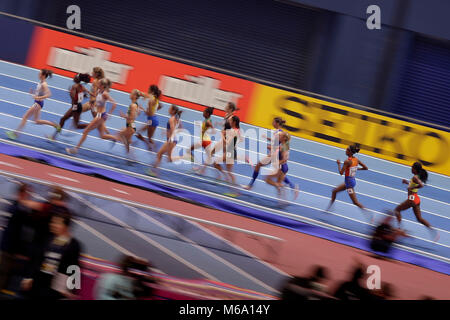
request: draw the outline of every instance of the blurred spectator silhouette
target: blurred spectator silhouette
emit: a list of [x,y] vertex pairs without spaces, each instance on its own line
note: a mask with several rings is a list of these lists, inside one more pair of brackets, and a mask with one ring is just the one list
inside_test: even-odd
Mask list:
[[365,273],[363,264],[359,264],[354,267],[351,273],[351,278],[347,281],[340,284],[337,289],[333,296],[340,300],[364,300],[371,299],[372,297],[371,293],[361,283],[365,278]]
[[386,254],[391,250],[392,245],[398,238],[403,237],[409,237],[402,229],[393,228],[392,223],[393,216],[389,215],[377,226],[374,233],[372,237],[371,243],[370,245],[371,249],[377,253],[381,253]]
[[96,300],[128,300],[144,298],[149,298],[152,294],[152,289],[145,283],[152,283],[156,282],[151,278],[141,274],[144,272],[149,272],[151,265],[144,260],[130,256],[124,256],[120,263],[121,273],[106,273],[100,276],[96,285],[94,295]]
[[70,231],[71,217],[70,211],[66,208],[66,194],[60,187],[54,187],[50,195],[48,203],[29,203],[37,212],[33,219],[33,224],[35,228],[35,238],[36,243],[32,253],[30,262],[27,264],[26,273],[26,277],[22,281],[22,288],[27,298],[36,299],[53,299],[74,298],[74,291],[67,287],[67,280],[72,274],[68,273],[68,266],[79,266],[79,259],[81,248],[80,242],[72,236]]
[[325,267],[321,266],[314,266],[311,275],[304,277],[294,277],[288,280],[284,286],[281,291],[281,300],[315,300],[327,298],[325,293],[327,288],[324,283],[328,278],[328,271]]
[[0,247],[0,291],[5,290],[10,288],[12,278],[20,273],[20,265],[24,264],[29,252],[28,246],[31,242],[26,236],[27,234],[25,229],[28,222],[29,208],[24,204],[30,197],[31,186],[21,183],[17,186],[16,193],[16,198],[12,200],[12,202],[7,211],[11,214],[2,236]]

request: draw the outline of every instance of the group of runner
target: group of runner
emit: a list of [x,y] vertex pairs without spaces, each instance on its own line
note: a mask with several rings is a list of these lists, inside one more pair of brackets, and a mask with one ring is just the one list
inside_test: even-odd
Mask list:
[[[91,75],[85,73],[75,75],[70,91],[71,106],[58,123],[40,119],[41,110],[44,106],[44,100],[52,96],[45,79],[52,76],[52,71],[43,68],[39,74],[39,82],[33,94],[34,103],[24,115],[20,124],[16,130],[7,132],[9,139],[16,139],[24,127],[29,118],[34,118],[35,123],[41,125],[49,125],[55,128],[55,133],[49,138],[55,139],[68,119],[73,118],[75,128],[84,130],[78,144],[73,148],[66,148],[67,153],[76,154],[91,130],[98,129],[101,138],[116,142],[121,140],[129,154],[133,135],[146,143],[149,149],[154,149],[153,135],[159,123],[156,113],[161,107],[160,101],[161,91],[156,85],[151,85],[147,93],[135,89],[130,92],[130,104],[126,113],[119,113],[125,120],[125,127],[115,135],[110,134],[106,126],[107,119],[114,111],[117,104],[110,94],[111,81],[105,77],[104,72],[100,67],[94,67]],[[211,106],[204,110],[201,137],[201,142],[191,145],[189,157],[193,158],[193,151],[198,148],[203,148],[206,155],[205,165],[193,169],[203,174],[208,166],[214,167],[233,188],[229,196],[238,196],[240,188],[233,173],[233,167],[238,157],[237,146],[244,138],[241,133],[239,117],[235,114],[238,110],[235,104],[230,102],[225,108],[225,115],[221,127],[221,138],[213,144],[209,134],[217,131],[211,120],[214,110]],[[287,177],[288,168],[290,135],[283,128],[285,121],[278,117],[273,120],[273,129],[271,137],[266,137],[268,141],[268,154],[254,166],[252,178],[248,185],[242,187],[248,190],[252,188],[259,174],[261,167],[271,164],[274,170],[265,178],[266,183],[276,188],[279,197],[284,198],[285,184],[293,190],[293,198],[297,198],[299,191],[298,185],[293,184]],[[360,150],[357,144],[349,146],[346,150],[347,159],[342,163],[337,159],[338,172],[345,176],[344,183],[333,189],[330,203],[327,212],[332,209],[337,193],[346,190],[352,202],[364,212],[371,215],[371,223],[374,217],[357,199],[355,190],[357,170],[368,170],[367,166],[355,156]],[[412,208],[417,220],[432,231],[435,241],[439,237],[438,232],[421,216],[420,201],[418,190],[424,187],[428,177],[427,171],[423,169],[420,162],[415,162],[411,169],[413,176],[410,181],[405,180],[401,181],[408,185],[408,198],[391,212],[401,223],[401,211]],[[171,105],[168,111],[170,116],[166,129],[166,142],[160,147],[155,160],[148,174],[156,176],[163,155],[167,154],[168,160],[173,161],[172,152],[177,143],[176,136],[178,129],[182,128],[181,117],[182,112],[176,105]],[[137,129],[135,121],[141,111],[145,112],[147,121],[142,128]],[[92,118],[89,124],[80,122],[81,113],[91,110]],[[147,108],[139,106],[138,101],[141,97],[147,100]],[[91,83],[92,77],[92,83],[90,91],[80,83]],[[106,102],[111,102],[111,108],[107,111]],[[89,101],[82,105],[84,97],[89,97]],[[147,138],[142,135],[142,131],[147,131]],[[244,162],[251,162],[246,157]],[[222,151],[222,156],[216,155]]]

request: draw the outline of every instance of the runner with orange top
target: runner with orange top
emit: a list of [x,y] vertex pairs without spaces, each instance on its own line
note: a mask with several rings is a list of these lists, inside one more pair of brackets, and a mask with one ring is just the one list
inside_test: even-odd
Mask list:
[[[337,159],[338,169],[339,172],[342,176],[345,172],[345,182],[333,189],[330,203],[327,209],[329,212],[335,201],[337,193],[347,190],[349,196],[353,203],[361,209],[365,211],[367,210],[357,199],[354,189],[356,185],[356,178],[355,178],[357,170],[368,170],[368,167],[362,162],[357,158],[353,156],[361,150],[358,145],[355,144],[350,146],[346,150],[346,154],[348,157],[341,169],[341,161]],[[373,220],[373,215],[371,218],[371,223]]]

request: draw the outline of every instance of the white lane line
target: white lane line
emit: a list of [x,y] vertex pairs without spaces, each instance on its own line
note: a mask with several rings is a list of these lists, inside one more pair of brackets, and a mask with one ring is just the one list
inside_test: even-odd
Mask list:
[[50,176],[60,179],[69,181],[79,183],[79,181],[75,179],[73,179],[68,177],[55,174],[51,173],[46,173]]
[[[142,178],[146,180],[153,181],[167,185],[171,185],[180,188],[189,189],[197,193],[203,193],[217,197],[221,197],[225,200],[239,203],[248,207],[255,207],[255,208],[267,211],[273,211],[284,216],[287,216],[305,219],[310,223],[317,224],[317,223],[322,224],[319,221],[291,213],[283,212],[237,199],[230,200],[229,197],[219,195],[205,190],[201,190],[174,182],[156,178],[151,178],[141,174],[100,164],[87,160],[78,158],[39,148],[5,140],[0,138],[0,141],[11,144],[15,144],[27,148],[32,149],[73,160],[75,160],[97,166],[103,167]],[[162,170],[186,176],[200,180],[210,182],[208,179],[161,167]],[[330,214],[365,225],[374,225],[364,221],[353,218],[333,212],[330,212]],[[321,212],[325,209],[315,207],[300,203],[295,202],[288,200],[287,203],[316,210]],[[128,160],[125,158],[82,147],[83,149],[123,160]],[[254,191],[250,191],[252,194],[278,201],[276,197]],[[299,192],[321,198],[328,198],[324,196],[302,191]],[[336,202],[344,204],[353,208],[354,204],[340,200],[336,200]],[[409,237],[432,243],[434,241],[415,236],[411,236]],[[416,225],[421,225],[419,222],[407,219],[403,219],[403,221]],[[383,216],[387,216],[387,214],[370,209],[371,212],[377,213]],[[440,229],[435,227],[435,229],[444,233],[450,233],[450,231]],[[23,132],[23,133],[40,139],[44,139],[42,137]],[[228,186],[227,184],[220,182],[215,183],[222,186]],[[137,161],[137,163],[148,166],[149,164]],[[435,243],[435,244],[448,247],[450,247],[440,243]],[[337,226],[325,224],[332,228]],[[66,143],[63,144],[74,146],[72,144]],[[350,231],[350,230],[338,227],[341,229]],[[101,139],[96,137],[92,137],[96,139]]]
[[104,210],[100,208],[76,194],[70,191],[70,195],[94,210],[113,221],[138,237],[142,239],[166,254],[198,273],[205,277],[214,281],[219,281],[217,278],[211,275],[207,272],[201,269],[182,258],[172,251],[140,232],[136,230],[121,220],[111,215]]
[[117,188],[112,188],[112,190],[116,191],[116,192],[124,194],[129,195],[129,193],[122,190],[116,189]]
[[242,269],[226,260],[209,250],[200,245],[191,239],[186,237],[180,233],[174,230],[168,226],[153,218],[136,208],[127,205],[123,205],[128,208],[140,216],[154,224],[155,224],[168,231],[174,233],[181,239],[186,242],[191,244],[196,248],[220,262],[226,266],[250,280],[266,289],[275,292],[279,292],[267,284],[256,278]]
[[[102,152],[84,147],[80,148],[83,149],[124,160],[128,160],[128,159],[112,154]],[[384,187],[398,192],[405,193],[403,190],[401,190],[370,182],[361,179],[357,179],[361,182],[366,182],[373,185],[380,187]],[[320,184],[333,187],[335,186],[319,181],[301,177],[291,174],[290,176]],[[397,202],[392,201],[384,199],[364,193],[359,194],[375,199],[388,202],[393,204],[397,204]],[[423,196],[420,198],[436,202],[440,204],[446,205],[450,206],[450,203],[446,203],[439,200],[434,199]],[[426,213],[443,218],[450,219],[450,217],[445,216],[426,210],[422,210],[422,212]],[[156,154],[154,151],[150,151],[135,147],[131,147],[134,149],[145,153]],[[185,174],[181,172],[163,168],[160,169],[191,177],[195,176]],[[1,113],[0,114],[1,115],[13,118],[20,119],[19,117],[13,116],[9,114]],[[42,139],[44,138],[30,133],[22,132],[22,134],[26,134],[32,136]],[[250,179],[249,177],[241,174],[235,173],[235,175],[241,177]],[[87,136],[97,140],[102,140],[101,138],[91,135]],[[81,133],[74,131],[66,130],[76,135],[82,135]],[[150,164],[141,162],[136,160],[135,162],[144,165],[148,166]],[[7,101],[7,102],[25,107],[27,108],[27,106],[21,105],[13,102]],[[314,195],[320,197],[325,197],[320,195],[311,193],[309,194]],[[313,168],[320,171],[327,171],[322,169]],[[72,144],[64,142],[64,144],[73,146]],[[349,203],[343,201],[341,202],[346,204],[353,205]],[[48,113],[53,114],[55,113],[43,110]],[[116,130],[115,128],[108,127],[109,129]],[[10,128],[2,127],[7,130],[10,130]],[[260,182],[264,181],[260,179],[256,180]],[[379,214],[384,215],[384,213],[378,212]],[[62,143],[61,141],[55,141],[58,143]],[[338,174],[331,172],[327,172],[333,174]],[[0,101],[6,101],[1,99],[0,99]],[[195,178],[200,179],[198,176]],[[266,197],[268,195],[262,195]],[[289,203],[295,203],[294,201]],[[303,164],[298,164],[301,166]],[[341,200],[336,200],[339,202]],[[374,212],[378,211],[372,210]]]
[[[311,155],[317,157],[332,161],[334,162],[336,160],[331,158],[318,154],[308,152],[300,150],[293,148],[290,150]],[[297,137],[294,136],[293,138],[322,145],[322,146],[336,148],[334,149],[344,150],[341,148],[324,144],[319,142]],[[401,165],[406,167],[406,165],[393,162],[387,160],[364,154],[364,156],[374,159],[378,160],[382,160],[391,164]],[[402,179],[401,177],[388,173],[380,171],[374,170],[370,170],[382,175],[386,175]],[[0,86],[2,88],[20,93],[27,94],[26,92],[14,89],[8,87]],[[7,74],[0,73],[0,75],[4,75],[9,77],[16,78],[21,80],[35,83],[35,82],[25,79],[17,77],[11,76]],[[439,186],[428,184],[431,187],[450,192],[450,190],[444,188]],[[60,100],[52,99],[47,100],[58,102],[67,105],[71,105],[68,103]],[[193,109],[182,107],[183,108],[194,113],[201,113],[198,111]],[[168,115],[156,113],[159,116],[168,118]],[[182,120],[187,123],[193,124],[195,122],[187,120]],[[54,87],[54,88],[68,92],[68,90],[62,88]],[[252,127],[263,128],[249,124],[244,124]],[[137,121],[136,119],[136,123],[143,124],[145,122]],[[437,174],[441,176],[446,177],[447,176],[432,172],[431,173]],[[126,105],[117,103],[120,106],[127,107]],[[115,115],[111,115],[112,117],[121,118]],[[249,137],[249,140],[256,140],[253,138]],[[297,164],[302,164],[292,161],[292,163]],[[222,118],[216,116],[212,116],[220,119]],[[126,94],[123,92],[119,91],[119,93]],[[330,173],[334,172],[325,170]],[[162,130],[165,129],[158,127]],[[119,130],[114,128],[112,129]]]
[[[329,230],[339,231],[345,234],[352,235],[364,239],[370,239],[370,235],[365,234],[355,231],[330,224],[324,222],[301,216],[290,213],[282,212],[282,211],[270,208],[265,208],[265,210],[279,216],[286,216],[294,220],[322,227]],[[425,257],[432,258],[448,263],[450,259],[428,252],[417,249],[406,245],[398,244],[394,244],[394,246],[407,251],[413,252]],[[131,172],[126,173],[124,170],[113,168],[109,166],[91,162],[87,160],[80,160],[78,161],[96,165],[97,167],[115,170],[124,174],[139,177],[145,180],[152,181],[157,179],[151,179],[143,175]],[[12,176],[18,179],[22,178],[26,180],[44,184],[47,185],[51,185],[51,182],[46,183],[41,180],[33,178],[19,176],[15,174],[2,171],[0,174],[8,177]],[[230,200],[239,203],[247,207],[251,207],[260,208],[261,206],[244,202],[244,201],[235,199]],[[35,150],[40,150],[39,148],[28,146],[18,143],[12,143]],[[176,183],[172,183],[168,181],[162,181],[163,184],[171,186],[176,185]],[[56,152],[49,151],[46,152],[55,156]],[[61,186],[69,190],[73,187]],[[219,197],[225,199],[225,196],[217,195]],[[62,155],[63,157],[69,159],[70,157]],[[203,193],[210,194],[207,190]],[[187,187],[187,189],[192,189],[194,188]],[[76,192],[82,192],[81,190]],[[147,206],[145,206],[146,210]]]
[[0,161],[0,165],[2,165],[15,168],[19,169],[23,169],[23,168],[17,165],[12,164],[7,162]]
[[105,242],[122,253],[129,256],[138,257],[136,254],[134,254],[121,246],[106,236],[96,230],[84,222],[77,219],[73,219],[73,221],[89,232],[93,234],[97,237]]
[[[336,172],[318,168],[316,167],[305,165],[301,163],[291,160],[291,164],[296,165],[303,166],[311,168],[331,174],[338,175]],[[296,152],[303,153],[333,161],[334,162],[335,160],[324,156],[299,150],[291,147],[291,150]],[[363,179],[359,179],[359,181],[364,182],[375,185],[379,187],[386,188],[398,191],[402,191],[401,190],[394,188],[389,187],[384,185],[371,182]],[[28,94],[26,92],[14,89],[8,87],[0,86],[0,88],[24,94]],[[46,100],[52,101],[69,106],[71,105],[66,102],[60,100],[50,99]],[[22,106],[26,108],[30,107],[17,103],[1,99],[0,101]],[[449,192],[450,190],[440,187],[429,184],[429,186],[435,188]],[[390,176],[397,177],[397,176],[378,171],[370,170],[382,175],[385,174]],[[55,115],[62,116],[62,115],[57,113],[44,110],[44,112]],[[116,115],[111,115],[111,117],[120,119],[122,118]],[[136,123],[143,125],[146,123],[136,120]],[[193,124],[193,121],[183,120],[185,122]],[[121,130],[116,128],[108,127],[108,129],[117,130]],[[258,154],[265,156],[261,153],[257,152],[251,152]],[[155,138],[156,141],[165,142],[163,141]],[[293,175],[291,172],[291,176],[297,177],[299,176]],[[189,136],[195,138],[191,133]],[[159,129],[164,130],[164,128],[158,127]],[[256,140],[249,137],[249,140]],[[429,199],[436,201],[440,201],[430,198]],[[244,150],[244,149],[240,147],[237,148]],[[422,197],[423,199],[428,198],[426,197]],[[125,105],[120,105],[125,107]],[[187,110],[192,110],[191,108]],[[143,151],[147,151],[142,149],[141,149]],[[447,204],[442,202],[440,203]],[[369,157],[371,156],[365,155]]]

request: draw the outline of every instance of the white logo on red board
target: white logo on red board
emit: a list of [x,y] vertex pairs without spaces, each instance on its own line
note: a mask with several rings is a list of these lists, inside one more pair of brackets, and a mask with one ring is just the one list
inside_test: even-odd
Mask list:
[[164,95],[165,96],[201,105],[214,107],[223,111],[228,102],[232,102],[237,104],[238,100],[242,95],[238,93],[219,89],[220,81],[209,77],[201,76],[191,76],[187,75],[186,80],[174,77],[166,76],[162,76],[160,82],[160,86]]
[[90,73],[93,67],[100,67],[104,70],[106,78],[110,79],[113,82],[124,85],[127,80],[129,71],[134,68],[131,66],[111,61],[110,62],[111,53],[102,49],[92,48],[75,47],[75,51],[56,47],[52,47],[49,54],[47,64],[52,67],[77,73]]

